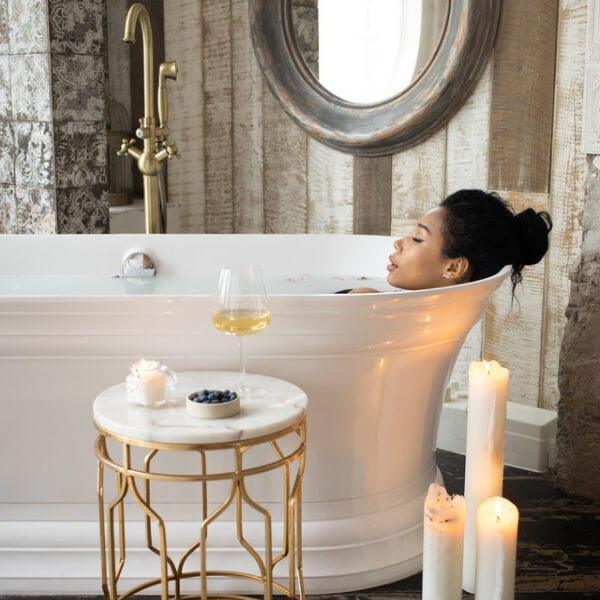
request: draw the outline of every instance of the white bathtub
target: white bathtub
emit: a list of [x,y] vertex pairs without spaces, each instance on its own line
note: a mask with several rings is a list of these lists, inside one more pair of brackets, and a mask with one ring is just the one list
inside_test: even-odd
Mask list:
[[[0,236],[0,376],[2,395],[0,414],[0,593],[100,594],[100,578],[91,403],[100,390],[123,380],[131,363],[141,357],[160,358],[174,370],[237,369],[237,341],[211,327],[212,289],[220,262],[250,261],[262,264],[271,292],[272,324],[265,332],[247,339],[248,370],[287,379],[302,387],[309,396],[307,464],[303,495],[305,584],[309,593],[339,592],[392,582],[421,570],[422,504],[429,483],[438,476],[434,452],[441,401],[454,361],[466,335],[480,317],[488,299],[507,274],[507,270],[487,280],[439,290],[361,295],[333,295],[335,290],[360,285],[382,286],[392,238],[373,236],[270,235],[68,236]],[[174,524],[170,543],[177,543],[178,532],[195,527],[188,517],[195,498],[184,491],[166,491],[155,499]],[[116,278],[123,258],[130,249],[146,250],[155,260],[158,272],[152,283],[142,285]],[[230,570],[245,559],[241,550],[213,538],[213,554],[227,560]],[[125,577],[124,589],[150,568],[133,553],[136,571]],[[269,504],[270,484],[256,491]],[[131,529],[134,542],[142,527],[141,521]]]

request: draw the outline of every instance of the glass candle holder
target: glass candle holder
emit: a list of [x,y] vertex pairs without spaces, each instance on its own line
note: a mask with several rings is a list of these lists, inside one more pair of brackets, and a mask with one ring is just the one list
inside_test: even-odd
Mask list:
[[175,373],[159,361],[142,359],[131,366],[130,373],[126,378],[127,398],[130,403],[145,406],[158,406],[163,405],[166,401],[169,393],[175,389],[177,381]]

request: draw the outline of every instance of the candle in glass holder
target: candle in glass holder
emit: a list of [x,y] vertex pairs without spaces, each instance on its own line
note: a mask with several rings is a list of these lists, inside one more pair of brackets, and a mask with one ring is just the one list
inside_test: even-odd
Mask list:
[[515,584],[517,539],[519,512],[516,506],[505,498],[499,497],[492,497],[483,502],[477,512],[477,560],[475,594],[475,599],[513,600]]
[[476,549],[476,513],[481,503],[492,496],[500,496],[502,492],[507,392],[509,371],[495,361],[475,361],[470,364],[469,373],[467,416],[467,434],[465,476],[465,521],[463,571],[463,589],[472,593],[475,588]]
[[128,398],[130,402],[145,406],[155,406],[163,403],[166,397],[165,374],[159,361],[142,359],[131,366],[131,374],[128,377]]
[[462,596],[462,573],[463,541],[465,506],[463,496],[449,496],[444,487],[436,483],[431,483],[429,488],[424,507],[424,521],[422,595],[423,600],[460,600]]

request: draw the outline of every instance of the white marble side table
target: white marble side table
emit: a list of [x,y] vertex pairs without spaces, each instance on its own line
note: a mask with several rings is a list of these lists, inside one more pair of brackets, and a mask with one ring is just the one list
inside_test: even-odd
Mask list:
[[[99,433],[95,446],[98,463],[98,489],[102,585],[106,600],[122,599],[153,586],[161,585],[161,600],[181,598],[181,583],[183,579],[199,578],[200,595],[186,594],[185,598],[251,598],[237,594],[208,594],[207,579],[212,576],[244,579],[260,583],[264,589],[264,599],[271,600],[274,591],[290,598],[304,598],[302,566],[301,491],[306,449],[306,394],[297,386],[279,379],[257,375],[247,375],[248,384],[259,391],[241,400],[241,412],[234,417],[206,420],[192,417],[185,411],[185,399],[189,393],[202,389],[235,389],[238,374],[233,372],[179,372],[176,392],[165,406],[153,408],[134,406],[127,402],[125,383],[105,390],[95,400],[93,406],[94,421]],[[202,517],[197,540],[176,560],[169,554],[165,521],[152,504],[150,490],[152,481],[173,482],[200,482]],[[146,581],[125,592],[118,592],[118,582],[126,563],[125,500],[133,498],[144,514],[146,547],[160,558],[160,577]],[[207,537],[209,526],[230,505],[235,506],[237,537],[257,565],[258,573],[207,569]],[[282,472],[284,513],[281,552],[274,558],[270,512],[249,496],[246,486],[248,478],[277,470]],[[242,505],[249,505],[263,516],[265,529],[262,556],[244,537]],[[192,470],[169,472],[154,469],[153,459],[158,455],[175,451],[200,455],[199,465]],[[229,492],[217,508],[209,512],[207,497],[209,482],[229,481]],[[269,459],[245,465],[244,453],[257,447],[269,449]],[[273,567],[283,559],[288,561],[287,586],[273,582]],[[104,468],[116,473],[116,493],[113,499],[105,499]],[[211,460],[214,452],[232,452],[232,467],[219,470],[219,461]],[[200,570],[190,570],[188,558],[199,553]],[[152,537],[153,523],[158,531],[158,545],[154,544]],[[295,477],[290,476],[290,467],[295,462]]]

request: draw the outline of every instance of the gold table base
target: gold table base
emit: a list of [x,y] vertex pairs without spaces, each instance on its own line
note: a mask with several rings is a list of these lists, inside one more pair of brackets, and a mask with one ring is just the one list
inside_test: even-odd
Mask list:
[[[102,586],[106,600],[122,600],[152,586],[161,585],[161,600],[224,598],[247,600],[250,596],[231,594],[208,594],[207,579],[214,576],[238,578],[257,582],[264,585],[264,600],[271,600],[274,590],[294,599],[305,597],[302,569],[301,490],[305,462],[306,430],[305,417],[291,426],[270,435],[234,442],[191,444],[158,443],[126,438],[114,434],[95,424],[99,432],[94,448],[98,459],[98,492]],[[165,521],[151,505],[150,483],[154,481],[201,482],[202,519],[199,539],[187,549],[177,564],[168,554]],[[145,582],[120,594],[116,589],[126,561],[125,526],[125,500],[129,493],[144,513],[146,545],[148,549],[160,557],[160,577]],[[254,558],[258,568],[258,574],[206,569],[207,533],[209,525],[235,501],[237,538],[242,547]],[[245,478],[277,469],[281,469],[283,485],[283,528],[281,553],[273,557],[271,518],[269,511],[251,498],[246,489]],[[161,451],[188,451],[200,454],[200,472],[181,474],[156,472],[152,470],[152,459]],[[242,507],[245,502],[264,517],[265,560],[244,537]],[[234,470],[227,472],[207,472],[207,455],[214,450],[232,450]],[[208,515],[208,481],[227,480],[232,482],[227,498]],[[269,444],[275,456],[271,462],[253,467],[243,467],[244,454],[253,447]],[[116,473],[116,497],[105,501],[104,482],[104,470],[105,466]],[[273,582],[273,568],[285,558],[288,563],[288,587]],[[199,595],[181,595],[181,581],[193,577],[200,578],[201,591]],[[142,467],[136,469],[132,464],[131,448],[147,448]],[[200,569],[196,571],[184,571],[186,560],[198,549],[200,554]],[[121,445],[121,464],[111,457],[107,447],[107,438]],[[295,441],[292,451],[283,452],[278,441],[290,435]],[[151,521],[156,521],[159,534],[158,548],[152,541]],[[290,467],[297,460],[297,470],[293,479]],[[115,542],[118,542],[118,562],[116,555]],[[138,479],[143,485],[143,491],[138,488]],[[173,595],[168,594],[171,586],[175,589]],[[299,587],[296,595],[296,579]]]

